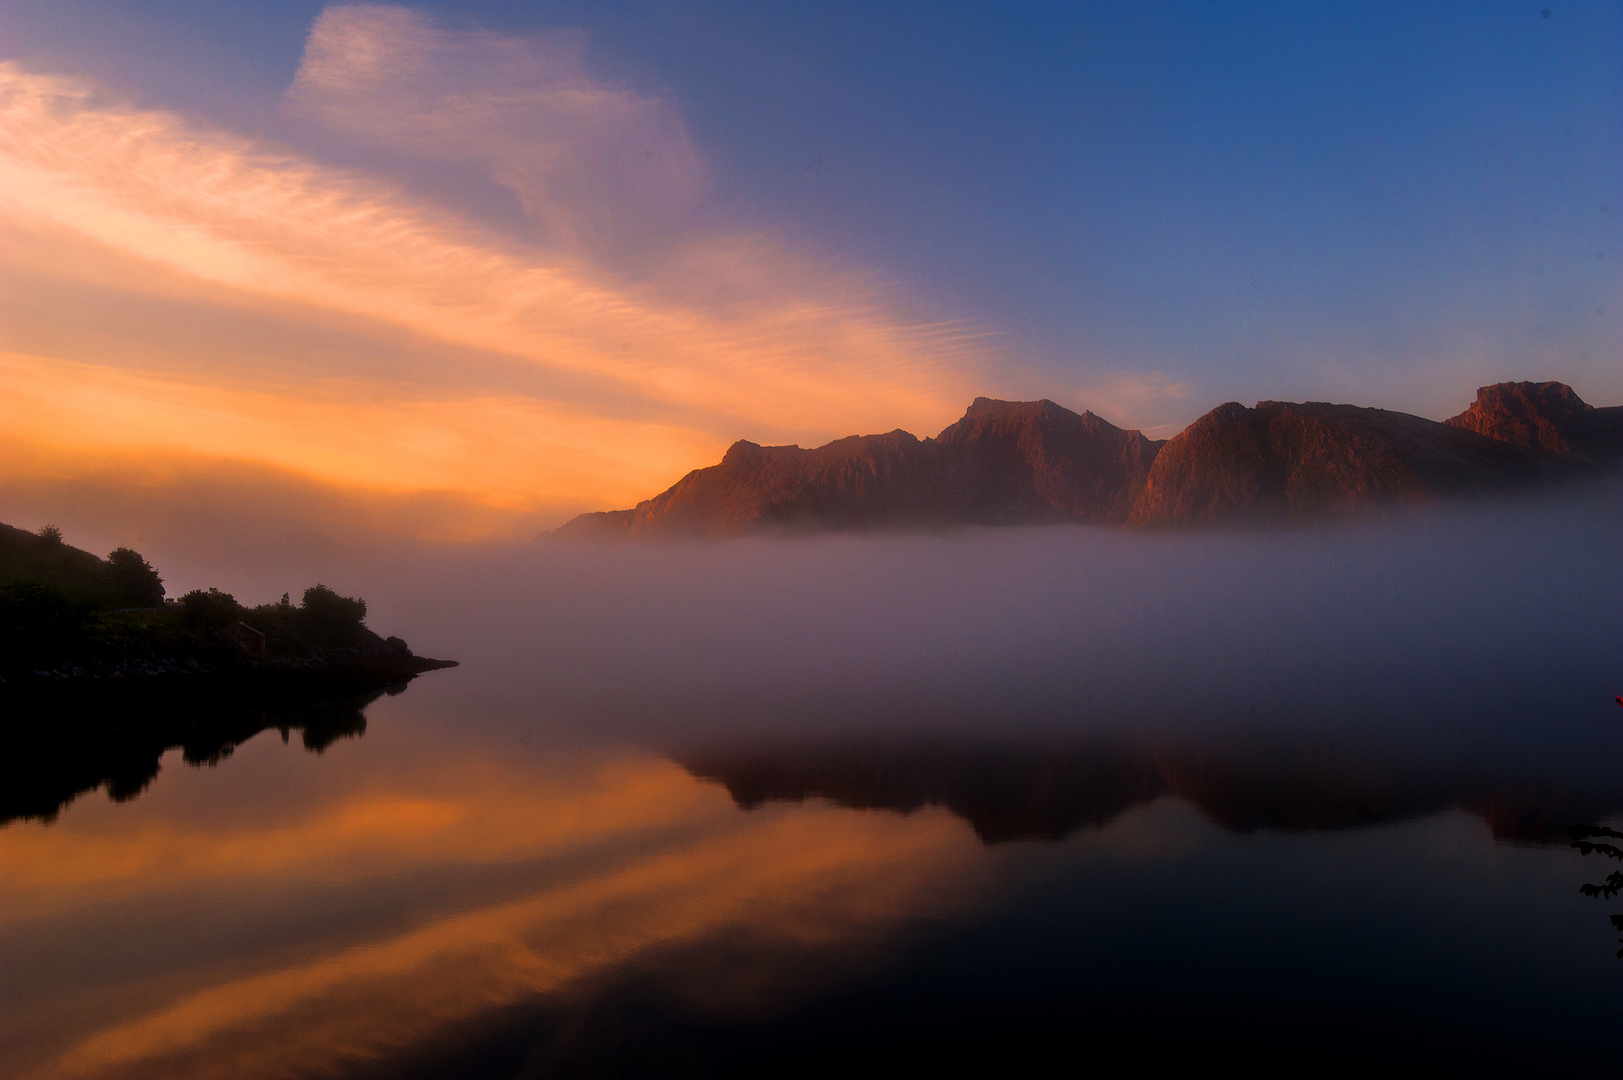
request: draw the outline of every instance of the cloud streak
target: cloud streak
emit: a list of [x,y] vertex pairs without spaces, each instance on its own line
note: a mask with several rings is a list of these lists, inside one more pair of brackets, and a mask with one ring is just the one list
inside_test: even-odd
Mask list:
[[[233,457],[379,491],[442,489],[515,511],[623,503],[659,489],[736,438],[813,441],[853,431],[936,430],[983,388],[981,340],[961,326],[911,319],[888,290],[860,271],[798,254],[772,238],[683,225],[705,185],[705,168],[670,104],[590,77],[580,37],[513,38],[443,29],[399,8],[332,8],[315,23],[289,107],[347,138],[371,140],[422,159],[472,160],[515,191],[549,240],[516,239],[370,173],[332,167],[309,155],[232,134],[173,113],[110,100],[92,85],[0,62],[0,277],[52,294],[36,308],[8,311],[0,325],[0,376],[10,392],[10,433],[39,447]],[[597,254],[616,234],[649,235],[679,229],[632,277]],[[328,348],[314,378],[302,342],[331,335],[335,319],[366,360]],[[164,330],[131,315],[146,301],[179,302],[199,316]],[[95,341],[71,331],[92,308],[107,325]],[[207,345],[190,340],[192,321],[225,326]]]
[[536,502],[577,503],[608,495],[625,498],[655,482],[676,463],[707,450],[706,440],[681,427],[592,416],[558,403],[495,395],[440,396],[415,400],[380,401],[370,382],[335,377],[292,389],[220,381],[207,383],[111,366],[7,353],[0,355],[0,379],[11,389],[0,412],[8,437],[60,461],[99,455],[103,460],[195,454],[230,460],[249,448],[254,455],[311,478],[337,484],[360,482],[377,492],[452,491],[491,506],[522,510]]
[[665,100],[595,78],[588,72],[585,36],[565,31],[516,38],[483,31],[446,31],[422,14],[389,6],[357,5],[328,8],[311,28],[303,61],[287,97],[291,109],[358,143],[405,150],[432,158],[479,162],[518,196],[526,211],[543,224],[554,240],[575,244],[635,240],[670,229],[695,207],[707,187],[706,169],[676,110]]

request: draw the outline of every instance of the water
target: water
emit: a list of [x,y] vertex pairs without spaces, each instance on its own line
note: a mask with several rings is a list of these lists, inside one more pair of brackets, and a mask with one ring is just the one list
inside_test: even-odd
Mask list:
[[1609,1062],[1623,1032],[1623,975],[1608,903],[1578,893],[1617,865],[1566,846],[1565,825],[1623,816],[1623,679],[1613,504],[1584,505],[1558,519],[1522,508],[1291,537],[1135,538],[1079,530],[609,551],[534,549],[473,557],[410,556],[321,571],[373,599],[373,623],[465,663],[364,705],[364,722],[317,727],[316,752],[273,726],[197,767],[172,749],[145,790],[121,803],[98,791],[70,798],[53,820],[16,817],[0,830],[0,1070],[19,1077],[782,1075],[978,1066],[1219,1061],[1315,1069],[1427,1064],[1506,1074]]

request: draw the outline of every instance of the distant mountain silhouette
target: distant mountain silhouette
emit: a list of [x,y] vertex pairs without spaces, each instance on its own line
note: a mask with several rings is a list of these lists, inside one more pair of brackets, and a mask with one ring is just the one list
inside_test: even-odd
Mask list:
[[961,420],[947,428],[934,439],[946,478],[947,505],[943,509],[943,519],[993,524],[1063,521],[1116,524],[1125,521],[1165,440],[1151,441],[1137,431],[1117,428],[1088,411],[1079,415],[1046,400],[1027,403],[997,401],[978,397]]
[[863,529],[1070,521],[1122,523],[1162,443],[1119,429],[1090,413],[1079,415],[1048,401],[1007,402],[978,397],[962,419],[933,439],[920,440],[905,431],[845,438],[811,450],[793,446],[764,447],[742,440],[730,447],[719,465],[693,471],[666,492],[630,510],[581,515],[563,527],[562,533],[616,532],[636,535],[729,534],[774,527],[797,529]]
[[1128,521],[1143,526],[1281,522],[1321,519],[1365,511],[1373,505],[1495,491],[1537,483],[1543,475],[1544,452],[1412,415],[1347,405],[1264,401],[1251,410],[1235,402],[1222,405],[1200,418],[1164,446]]
[[1469,410],[1443,423],[1397,412],[1328,403],[1261,402],[1254,409],[1230,402],[1210,411],[1170,441],[1157,441],[1048,401],[1014,402],[977,398],[960,421],[923,441],[904,431],[849,437],[812,449],[738,441],[716,466],[694,470],[665,492],[628,510],[582,514],[555,531],[561,536],[722,536],[764,531],[917,529],[957,525],[1077,523],[1155,527],[1311,521],[1370,512],[1383,506],[1531,487],[1623,459],[1623,408],[1593,409],[1562,383],[1523,383],[1484,387]]

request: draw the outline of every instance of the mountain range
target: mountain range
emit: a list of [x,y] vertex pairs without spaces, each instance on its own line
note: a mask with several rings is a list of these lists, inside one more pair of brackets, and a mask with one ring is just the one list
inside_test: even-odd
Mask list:
[[1170,440],[1151,440],[1138,431],[1120,429],[1090,412],[1078,414],[1049,401],[1016,402],[977,398],[959,421],[925,440],[903,431],[848,437],[811,449],[736,441],[716,465],[692,471],[664,492],[629,509],[579,515],[555,531],[560,536],[725,536],[767,531],[913,530],[962,525],[1077,523],[1151,528],[1214,525],[1285,525],[1375,512],[1395,505],[1527,489],[1599,471],[1623,460],[1623,407],[1594,408],[1562,382],[1512,382],[1483,387],[1468,410],[1441,422],[1399,412],[1341,404],[1262,401],[1252,409],[1231,401],[1210,411]]

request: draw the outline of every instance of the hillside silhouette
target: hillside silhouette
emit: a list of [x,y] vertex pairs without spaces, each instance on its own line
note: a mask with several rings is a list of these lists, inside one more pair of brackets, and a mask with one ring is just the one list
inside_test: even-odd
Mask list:
[[1220,525],[1273,526],[1368,514],[1399,505],[1527,490],[1591,474],[1623,459],[1623,407],[1594,409],[1565,384],[1519,382],[1483,387],[1471,407],[1444,423],[1388,410],[1315,402],[1259,402],[1254,409],[1232,402],[1217,407],[1170,440],[1155,440],[1048,401],[1012,402],[977,397],[961,419],[931,439],[901,431],[844,438],[814,449],[735,442],[717,465],[692,471],[666,491],[629,509],[579,515],[554,532],[561,537],[723,536],[765,531],[911,530],[963,525],[1085,524],[1167,528]]
[[142,695],[161,701],[203,699],[308,700],[382,689],[451,663],[415,656],[402,639],[381,637],[365,625],[366,603],[318,584],[306,589],[296,605],[285,592],[279,601],[250,607],[216,588],[194,590],[178,598],[168,598],[160,574],[138,552],[120,547],[104,559],[65,543],[60,531],[49,525],[35,534],[0,524],[0,701],[9,711],[1,738],[15,739],[42,715],[57,715],[79,708],[123,707]]

